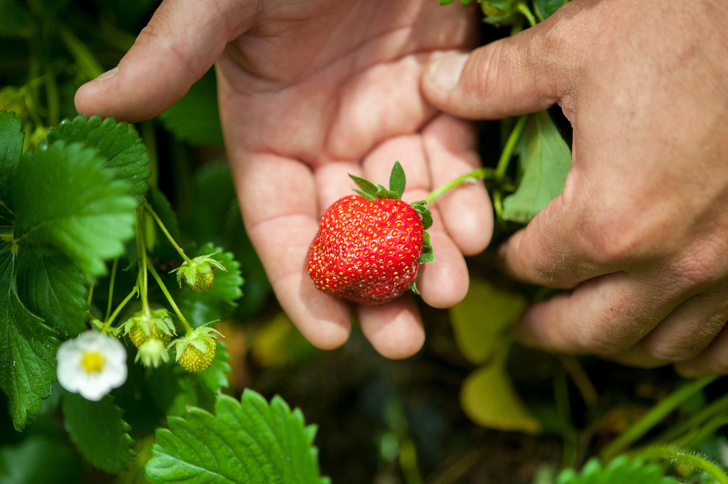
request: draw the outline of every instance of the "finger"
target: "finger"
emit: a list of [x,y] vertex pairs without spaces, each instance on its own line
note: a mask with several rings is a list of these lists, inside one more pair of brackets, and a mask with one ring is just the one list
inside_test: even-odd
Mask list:
[[344,301],[318,291],[306,274],[305,263],[309,246],[318,229],[318,210],[312,173],[307,166],[294,160],[270,154],[233,154],[233,173],[248,234],[262,262],[277,297],[282,307],[304,336],[317,347],[327,349],[339,347],[348,339],[351,324],[349,307]]
[[581,53],[581,43],[572,41],[578,39],[581,25],[571,22],[580,7],[568,4],[543,22],[516,35],[485,45],[468,54],[446,54],[433,61],[422,80],[422,88],[425,95],[435,106],[454,115],[475,119],[496,119],[508,116],[543,110],[553,105],[569,91],[576,76],[576,61]]
[[676,364],[675,367],[678,372],[684,376],[689,377],[696,377],[704,375],[717,375],[728,374],[728,331],[725,327],[725,320],[724,327],[718,335],[704,351],[695,358]]
[[524,282],[557,288],[571,288],[583,281],[619,270],[623,254],[615,248],[609,253],[608,241],[602,242],[597,238],[606,232],[601,224],[608,228],[608,224],[597,219],[585,216],[583,212],[601,206],[586,194],[580,181],[570,182],[575,176],[573,170],[568,177],[563,192],[553,200],[532,219],[526,227],[518,231],[499,247],[499,262],[509,275]]
[[116,68],[85,84],[76,92],[75,103],[79,114],[113,116],[120,120],[134,122],[151,118],[163,112],[183,96],[188,90],[213,64],[220,55],[228,41],[242,34],[251,20],[251,8],[242,8],[233,3],[220,0],[165,0],[158,8],[147,26],[141,31],[134,44]]
[[410,357],[419,351],[424,343],[425,333],[417,308],[411,296],[407,295],[382,305],[357,305],[357,313],[363,333],[377,351],[385,357],[393,359],[400,359]]
[[527,345],[554,352],[573,354],[585,354],[590,353],[605,356],[620,354],[637,343],[674,309],[675,304],[663,296],[662,291],[646,280],[641,280],[622,271],[586,281],[569,294],[561,294],[550,300],[536,304],[526,311],[516,325],[515,332],[517,339]]
[[422,298],[429,306],[437,308],[449,308],[461,302],[466,296],[469,286],[469,277],[467,265],[460,251],[450,238],[441,230],[437,230],[438,217],[433,216],[435,222],[430,232],[435,260],[421,265],[420,269],[421,273],[417,282],[417,288]]
[[361,169],[358,163],[342,161],[338,162],[327,163],[314,169],[314,176],[319,204],[320,213],[322,213],[331,205],[342,197],[353,194],[356,184],[348,175],[362,176]]
[[[466,184],[451,190],[437,199],[434,203],[442,215],[442,220],[448,235],[464,255],[474,255],[484,250],[490,241],[493,229],[493,213],[489,198],[483,182]],[[471,124],[447,115],[438,115],[422,131],[426,153],[434,186],[438,187],[462,175],[472,172],[480,167],[480,160],[475,148],[475,133]]]
[[613,359],[626,365],[647,368],[655,367],[670,363],[684,361],[695,358],[713,341],[728,320],[728,299],[725,292],[717,292],[709,294],[701,294],[690,298],[681,304],[657,325],[655,329],[631,348]]
[[[428,229],[436,261],[422,264],[420,268],[421,274],[417,282],[417,287],[423,300],[429,305],[435,307],[449,307],[458,303],[466,296],[469,285],[467,266],[461,252],[447,234],[437,207],[432,206],[430,210],[433,218],[433,225]],[[410,135],[393,138],[384,142],[369,154],[363,165],[365,175],[371,180],[380,180],[391,171],[392,160],[399,158],[407,178],[404,199],[408,201],[422,200],[426,197],[431,186],[431,178],[421,135]]]

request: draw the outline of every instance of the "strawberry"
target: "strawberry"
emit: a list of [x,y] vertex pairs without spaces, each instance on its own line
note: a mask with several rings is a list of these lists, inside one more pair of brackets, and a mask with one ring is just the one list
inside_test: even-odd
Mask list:
[[220,262],[212,257],[215,253],[196,257],[194,259],[185,261],[180,267],[171,271],[177,273],[177,279],[179,286],[184,281],[188,287],[197,293],[207,293],[213,285],[215,277],[215,268],[225,271],[227,270]]
[[201,373],[208,369],[214,361],[216,352],[216,340],[213,333],[220,335],[216,330],[210,327],[203,325],[189,332],[185,337],[174,340],[169,344],[168,348],[174,348],[176,356],[176,361],[187,371],[191,373]]
[[140,348],[147,340],[154,339],[160,340],[165,345],[171,340],[171,335],[165,334],[157,325],[152,325],[150,335],[145,334],[144,323],[142,323],[131,327],[129,331],[128,335],[135,347]]
[[415,282],[419,272],[420,263],[433,260],[429,236],[425,231],[432,223],[431,217],[423,202],[416,202],[410,205],[401,200],[405,183],[404,172],[397,161],[392,171],[389,190],[359,177],[350,176],[362,190],[356,190],[359,195],[350,195],[339,200],[329,207],[322,216],[319,230],[310,246],[307,258],[307,270],[316,287],[323,292],[363,304],[378,304],[387,302],[400,296],[409,289],[416,291]]
[[165,345],[169,342],[175,330],[172,320],[166,309],[151,310],[148,318],[144,312],[139,311],[122,325],[121,330],[128,336],[135,347],[139,348],[146,342],[151,339],[156,339],[160,341]]
[[214,338],[208,336],[201,339],[204,344],[205,351],[200,350],[198,347],[192,344],[187,345],[181,354],[176,360],[184,369],[190,373],[199,373],[203,372],[211,366],[214,360],[216,351],[216,342]]

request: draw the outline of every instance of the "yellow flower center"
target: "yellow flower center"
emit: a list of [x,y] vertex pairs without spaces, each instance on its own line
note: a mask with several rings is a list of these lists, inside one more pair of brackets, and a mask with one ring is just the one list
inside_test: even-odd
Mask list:
[[96,352],[84,352],[81,363],[86,373],[90,373],[88,374],[99,372],[103,369],[105,363],[105,359],[100,353]]

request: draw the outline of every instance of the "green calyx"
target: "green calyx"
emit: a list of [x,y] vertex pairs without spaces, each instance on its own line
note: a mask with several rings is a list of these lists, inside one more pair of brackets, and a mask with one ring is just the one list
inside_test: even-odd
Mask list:
[[183,280],[194,292],[207,292],[211,287],[214,280],[214,269],[216,268],[225,271],[227,270],[222,263],[212,257],[215,253],[196,257],[190,261],[186,261],[178,268],[173,270],[177,275],[177,282],[181,288]]
[[[395,161],[390,177],[389,189],[360,177],[348,174],[360,189],[353,190],[367,200],[379,200],[384,199],[401,200],[406,184],[406,177],[403,168],[399,162]],[[431,212],[427,207],[428,203],[425,199],[411,203],[410,205],[421,217],[423,225],[424,235],[422,250],[419,263],[434,262],[434,257],[433,248],[430,241],[430,237],[426,230],[430,228],[433,222]]]
[[375,184],[370,181],[360,177],[349,174],[352,179],[362,190],[354,189],[355,192],[368,200],[390,199],[395,200],[401,200],[406,184],[406,179],[404,171],[400,163],[396,161],[393,167],[390,177],[390,185],[389,190],[382,185]]
[[128,335],[133,328],[138,326],[148,338],[152,338],[152,332],[155,328],[170,337],[176,334],[176,330],[172,319],[167,310],[163,309],[151,310],[148,317],[142,310],[136,313],[119,327],[117,331],[121,334]]

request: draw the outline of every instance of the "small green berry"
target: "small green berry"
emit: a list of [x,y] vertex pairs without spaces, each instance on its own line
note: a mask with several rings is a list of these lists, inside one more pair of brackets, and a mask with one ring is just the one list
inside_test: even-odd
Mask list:
[[215,273],[215,268],[225,271],[227,270],[219,261],[213,258],[214,253],[203,256],[199,256],[191,260],[190,262],[186,261],[178,268],[172,271],[177,273],[177,280],[180,288],[183,280],[188,287],[197,293],[204,293],[208,292],[214,283]]
[[156,339],[167,345],[175,333],[175,329],[171,317],[166,309],[150,310],[149,317],[142,311],[136,313],[124,323],[120,329],[124,334],[128,335],[135,347],[140,348],[146,342],[151,339]]
[[216,352],[216,342],[214,338],[208,336],[201,338],[206,350],[202,352],[199,348],[192,344],[188,345],[176,361],[186,370],[191,373],[201,373],[208,369],[212,364],[214,360]]
[[184,337],[173,341],[169,344],[168,348],[174,347],[177,362],[187,371],[191,373],[198,373],[203,372],[209,368],[214,361],[216,352],[216,339],[212,333],[221,334],[214,329],[204,325],[197,328]]

